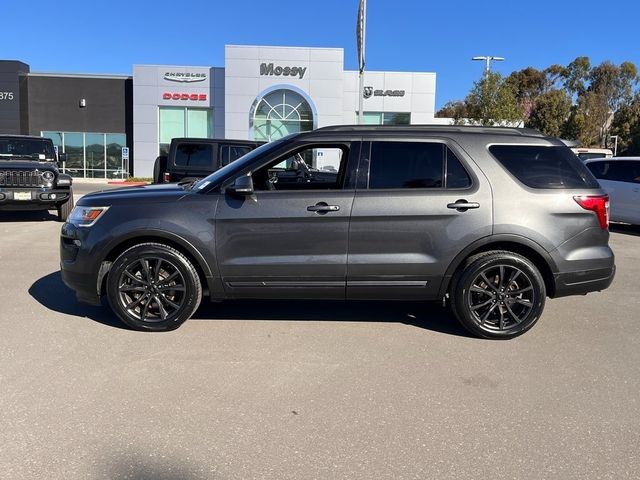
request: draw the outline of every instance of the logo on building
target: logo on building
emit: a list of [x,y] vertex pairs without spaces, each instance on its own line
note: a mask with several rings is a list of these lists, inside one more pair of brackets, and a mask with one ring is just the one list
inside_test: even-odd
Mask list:
[[171,72],[169,71],[164,73],[164,79],[169,81],[186,83],[199,82],[206,80],[208,74],[204,73],[182,72]]
[[281,67],[283,66],[275,66],[274,63],[260,63],[260,75],[267,76],[289,76],[303,78],[305,73],[306,73],[307,67],[289,66]]
[[363,92],[363,96],[366,100],[372,96],[382,96],[399,97],[403,97],[405,94],[405,90],[386,90],[378,89],[374,90],[372,86],[365,86]]
[[188,100],[195,101],[207,101],[207,94],[193,93],[180,93],[164,92],[162,98],[164,100],[175,100],[184,101]]

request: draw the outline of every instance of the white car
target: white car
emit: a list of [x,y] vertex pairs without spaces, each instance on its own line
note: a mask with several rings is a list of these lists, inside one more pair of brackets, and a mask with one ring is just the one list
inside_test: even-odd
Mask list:
[[613,157],[584,160],[585,164],[598,180],[605,191],[610,195],[610,221],[640,225],[640,157]]

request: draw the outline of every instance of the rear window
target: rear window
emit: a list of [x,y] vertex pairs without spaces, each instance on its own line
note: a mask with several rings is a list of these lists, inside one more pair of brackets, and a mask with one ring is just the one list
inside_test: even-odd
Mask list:
[[549,189],[599,188],[598,182],[577,157],[573,154],[569,148],[561,146],[534,146],[512,145],[494,145],[489,147],[490,153],[514,176],[525,185],[532,188]]
[[175,157],[175,165],[178,166],[198,167],[212,169],[212,150],[213,146],[209,144],[183,143],[177,145]]

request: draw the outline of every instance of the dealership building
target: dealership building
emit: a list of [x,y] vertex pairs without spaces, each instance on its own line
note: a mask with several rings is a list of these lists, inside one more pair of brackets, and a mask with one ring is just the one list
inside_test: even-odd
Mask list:
[[[358,105],[358,72],[344,70],[344,53],[342,48],[311,48],[226,45],[224,67],[172,65],[133,65],[133,75],[79,75],[31,73],[27,64],[15,61],[0,61],[0,132],[42,135],[53,139],[59,150],[68,154],[65,169],[75,176],[113,178],[125,170],[136,176],[151,177],[156,156],[165,152],[173,137],[203,137],[270,141],[292,133],[330,125],[357,123]],[[362,116],[367,124],[434,124],[436,74],[426,72],[384,72],[366,71]]]

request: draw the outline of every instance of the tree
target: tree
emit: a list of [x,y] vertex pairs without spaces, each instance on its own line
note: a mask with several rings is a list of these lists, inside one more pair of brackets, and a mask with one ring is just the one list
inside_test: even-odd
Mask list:
[[578,140],[582,146],[590,146],[601,145],[605,134],[605,122],[609,115],[608,106],[600,94],[592,91],[589,91],[579,96],[577,104],[573,106],[568,120],[563,129],[563,136],[567,138]]
[[436,113],[435,118],[454,118],[454,124],[458,124],[463,122],[468,116],[466,102],[457,100],[459,101],[452,101],[448,102]]
[[516,97],[512,88],[499,73],[488,72],[481,80],[477,81],[465,100],[467,108],[468,117],[477,124],[489,126],[517,122],[522,120],[522,116],[517,103]]
[[528,67],[522,70],[513,72],[506,78],[505,82],[512,88],[521,111],[522,116],[525,120],[529,118],[535,103],[539,96],[543,94],[549,88],[549,83],[546,73],[532,67]]
[[562,78],[564,87],[570,94],[579,96],[585,93],[586,89],[586,83],[591,69],[589,57],[578,57],[566,67],[564,69],[558,70],[559,76]]
[[528,127],[537,129],[546,135],[558,137],[564,134],[563,128],[571,112],[572,103],[571,98],[565,90],[553,89],[543,93],[536,100],[528,120],[525,124]]
[[636,155],[640,154],[640,117],[640,92],[637,92],[630,103],[621,106],[619,110],[615,113],[611,127],[611,135],[618,135],[618,151],[625,155]]

